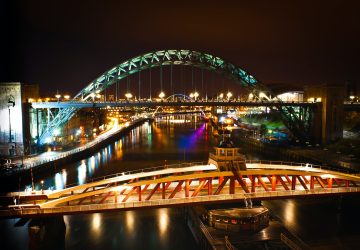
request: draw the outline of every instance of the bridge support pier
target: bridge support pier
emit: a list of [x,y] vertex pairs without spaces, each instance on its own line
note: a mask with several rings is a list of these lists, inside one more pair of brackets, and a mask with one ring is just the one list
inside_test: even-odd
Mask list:
[[327,144],[342,138],[343,136],[344,103],[345,90],[344,86],[338,85],[325,85],[311,86],[305,86],[304,99],[307,100],[312,100],[315,102],[319,101],[319,106],[315,111],[312,123],[311,133],[314,140],[317,143]]

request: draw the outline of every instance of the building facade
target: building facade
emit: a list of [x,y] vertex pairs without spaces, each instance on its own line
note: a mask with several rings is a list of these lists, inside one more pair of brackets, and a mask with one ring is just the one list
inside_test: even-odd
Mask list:
[[27,154],[30,150],[30,130],[29,111],[28,98],[38,98],[39,94],[39,90],[38,85],[30,85],[17,82],[5,82],[0,84],[0,155],[5,156],[19,156]]

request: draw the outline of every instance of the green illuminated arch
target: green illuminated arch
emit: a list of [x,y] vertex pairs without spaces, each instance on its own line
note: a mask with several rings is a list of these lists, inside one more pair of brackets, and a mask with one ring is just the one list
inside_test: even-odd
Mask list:
[[[128,76],[144,70],[165,65],[187,65],[201,68],[222,74],[231,79],[242,84],[245,87],[249,87],[254,88],[258,83],[255,78],[244,70],[232,64],[227,62],[221,58],[209,54],[191,50],[159,50],[161,51],[152,52],[141,55],[125,61],[102,74],[83,89],[74,97],[72,101],[83,101],[87,100],[94,95],[101,92],[116,82],[127,77]],[[59,127],[66,123],[76,112],[77,108],[67,108],[61,110],[58,114],[48,125],[46,129],[40,137],[40,143],[44,143],[46,139],[51,136],[55,128]]]

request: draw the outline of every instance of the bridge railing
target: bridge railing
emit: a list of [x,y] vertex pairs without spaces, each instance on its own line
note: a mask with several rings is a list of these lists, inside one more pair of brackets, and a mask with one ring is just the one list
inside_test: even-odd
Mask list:
[[[87,179],[86,183],[91,183],[112,178],[134,174],[143,173],[166,169],[171,168],[181,168],[194,166],[199,165],[207,165],[207,162],[203,161],[197,162],[187,162],[171,164],[165,164],[165,165],[146,168],[128,171],[120,172],[112,174],[94,178]],[[334,170],[334,169],[315,164],[305,163],[290,162],[282,161],[258,160],[246,160],[245,163],[254,164],[265,164],[274,165],[293,166],[313,168],[316,168],[324,170]],[[79,185],[78,183],[72,183],[66,185],[66,189],[67,188]]]
[[344,173],[349,173],[354,174],[354,171],[356,171],[352,169],[348,169],[346,170],[342,168],[336,168],[328,166],[320,165],[309,163],[303,163],[293,162],[281,161],[261,160],[246,160],[245,163],[252,164],[261,164],[276,165],[280,165],[295,166],[307,168],[315,168],[323,170],[327,170],[336,171]]
[[[121,172],[116,173],[99,177],[87,179],[86,183],[91,183],[99,181],[113,178],[121,176],[131,175],[134,174],[151,172],[161,170],[172,168],[181,168],[194,166],[199,165],[205,165],[208,163],[203,161],[202,161],[200,162],[187,162],[172,164],[164,164],[166,165],[152,167],[134,170]],[[79,185],[78,183],[73,183],[66,185],[66,189],[67,188]]]

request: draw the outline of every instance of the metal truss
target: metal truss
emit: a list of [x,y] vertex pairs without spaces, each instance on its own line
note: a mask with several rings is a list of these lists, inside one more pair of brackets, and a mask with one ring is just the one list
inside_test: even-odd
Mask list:
[[[194,203],[208,203],[230,201],[237,201],[248,198],[255,199],[279,199],[293,197],[317,196],[326,195],[342,195],[346,193],[359,193],[359,177],[340,172],[308,167],[308,164],[300,166],[286,165],[287,163],[274,162],[274,164],[251,163],[247,164],[248,170],[242,170],[232,167],[230,171],[218,171],[210,165],[191,165],[186,167],[171,165],[167,167],[139,171],[132,173],[120,173],[97,181],[75,186],[38,196],[28,197],[23,206],[37,203],[39,207],[35,211],[29,210],[29,214],[38,213],[40,208],[42,214],[82,212],[97,210],[116,209],[139,207],[149,207],[193,204]],[[106,206],[98,206],[102,204]]]
[[[72,99],[72,102],[85,101],[90,99],[110,86],[114,83],[131,75],[142,71],[148,69],[165,65],[187,65],[205,69],[211,71],[221,74],[231,79],[252,90],[267,90],[268,88],[261,84],[251,75],[244,70],[231,63],[227,62],[221,58],[205,53],[189,50],[160,50],[135,57],[124,62],[116,66],[102,74],[83,89]],[[77,108],[65,108],[60,110],[56,117],[51,121],[46,129],[39,139],[41,145],[45,142],[47,138],[52,136],[54,130],[67,122],[76,112]],[[302,126],[300,121],[291,107],[287,107],[278,109],[281,113],[286,125],[293,132],[295,136],[304,141],[307,134]]]

